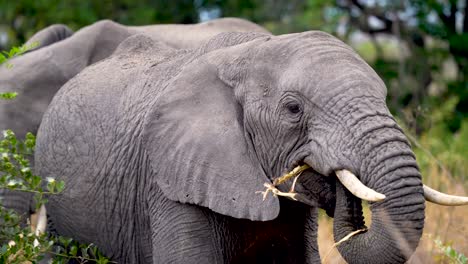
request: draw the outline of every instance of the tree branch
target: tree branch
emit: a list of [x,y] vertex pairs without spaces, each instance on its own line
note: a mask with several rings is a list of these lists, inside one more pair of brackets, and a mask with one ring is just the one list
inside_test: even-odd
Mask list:
[[465,3],[464,13],[463,30],[462,32],[464,33],[468,33],[468,2]]
[[[358,28],[362,31],[371,35],[381,33],[385,33],[390,34],[392,33],[393,21],[385,16],[385,12],[377,8],[370,8],[363,5],[357,0],[346,0],[342,2],[338,1],[337,2],[338,7],[347,11],[350,16],[350,23],[354,24]],[[385,25],[381,28],[371,28],[369,25],[367,19],[372,16],[378,19]],[[352,15],[352,10],[355,6],[364,16],[358,17]]]
[[456,32],[456,16],[457,8],[456,4],[451,1],[450,4],[450,14],[447,15],[443,13],[444,7],[441,5],[435,5],[434,8],[442,22],[451,32]]
[[372,8],[364,6],[357,0],[348,0],[348,1],[362,11],[365,15],[369,16],[373,16],[377,18],[382,21],[385,25],[390,24],[392,24],[393,21],[385,16],[385,12],[380,9],[376,8]]

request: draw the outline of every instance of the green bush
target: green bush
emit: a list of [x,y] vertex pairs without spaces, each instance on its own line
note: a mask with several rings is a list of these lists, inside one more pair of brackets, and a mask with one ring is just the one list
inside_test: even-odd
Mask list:
[[468,258],[463,254],[457,251],[450,245],[445,244],[439,239],[441,238],[436,238],[434,242],[440,254],[440,258],[439,261],[444,263],[463,264],[467,264],[468,262]]

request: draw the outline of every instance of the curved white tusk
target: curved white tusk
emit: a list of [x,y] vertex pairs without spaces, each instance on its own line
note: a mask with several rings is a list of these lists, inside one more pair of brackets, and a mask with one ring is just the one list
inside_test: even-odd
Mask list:
[[37,224],[35,232],[37,236],[45,232],[46,228],[47,221],[47,217],[45,205],[42,205],[39,210]]
[[384,194],[379,193],[364,185],[354,174],[347,170],[337,170],[336,174],[341,183],[354,195],[363,200],[374,202],[383,201],[386,197]]
[[441,205],[452,206],[468,205],[468,197],[449,195],[435,190],[425,185],[423,187],[425,199],[430,202]]
[[[44,233],[45,233],[47,222],[47,217],[45,205],[42,205],[39,210],[38,214],[36,227],[35,231],[35,235],[38,236]],[[39,244],[38,240],[36,238],[33,243],[34,247],[37,247]]]

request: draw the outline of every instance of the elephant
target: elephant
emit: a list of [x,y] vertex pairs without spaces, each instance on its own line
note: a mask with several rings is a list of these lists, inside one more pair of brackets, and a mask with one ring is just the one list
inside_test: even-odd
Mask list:
[[[63,193],[50,197],[47,206],[52,232],[97,245],[105,255],[120,263],[238,263],[242,262],[291,263],[320,263],[317,247],[317,208],[324,208],[334,219],[334,237],[337,242],[356,230],[360,232],[336,247],[348,263],[405,263],[417,247],[424,227],[425,197],[434,201],[433,190],[424,186],[411,146],[385,104],[386,88],[382,80],[350,47],[331,35],[317,30],[276,36],[270,34],[250,32],[220,33],[195,49],[175,49],[145,34],[136,34],[123,41],[111,56],[84,69],[58,91],[45,113],[38,132],[35,159],[37,173],[44,177],[57,177],[67,183]],[[368,199],[373,217],[371,227],[365,229],[360,199]],[[468,203],[467,197],[452,197],[437,193],[442,198],[458,199],[459,205]],[[280,175],[293,170],[294,182]],[[304,168],[298,177],[297,166]]]
[[[268,31],[260,26],[246,20],[235,18],[223,18],[193,25],[176,25],[126,26],[107,20],[97,22],[74,33],[67,26],[58,24],[50,26],[38,32],[26,42],[26,46],[39,43],[24,55],[11,60],[12,68],[0,66],[0,92],[16,92],[20,95],[14,100],[8,101],[0,101],[0,131],[11,128],[19,138],[23,138],[27,132],[36,133],[43,115],[54,95],[65,83],[86,67],[110,56],[121,42],[129,36],[139,33],[143,33],[174,48],[181,49],[195,48],[211,37],[222,32],[259,32],[268,33]],[[26,217],[34,210],[31,193],[23,193],[0,189],[0,197],[3,197],[3,206],[15,210]]]

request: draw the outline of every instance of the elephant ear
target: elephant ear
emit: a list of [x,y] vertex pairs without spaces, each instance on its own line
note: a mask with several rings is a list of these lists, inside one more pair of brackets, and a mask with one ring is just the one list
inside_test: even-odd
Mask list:
[[250,149],[244,135],[242,107],[236,102],[233,89],[219,79],[217,67],[199,59],[183,69],[174,80],[154,102],[146,117],[144,128],[144,144],[159,187],[168,198],[175,201],[203,206],[221,214],[237,218],[266,221],[276,218],[279,212],[279,202],[277,198],[269,195],[264,202],[258,191],[265,190],[263,184],[269,181]]

